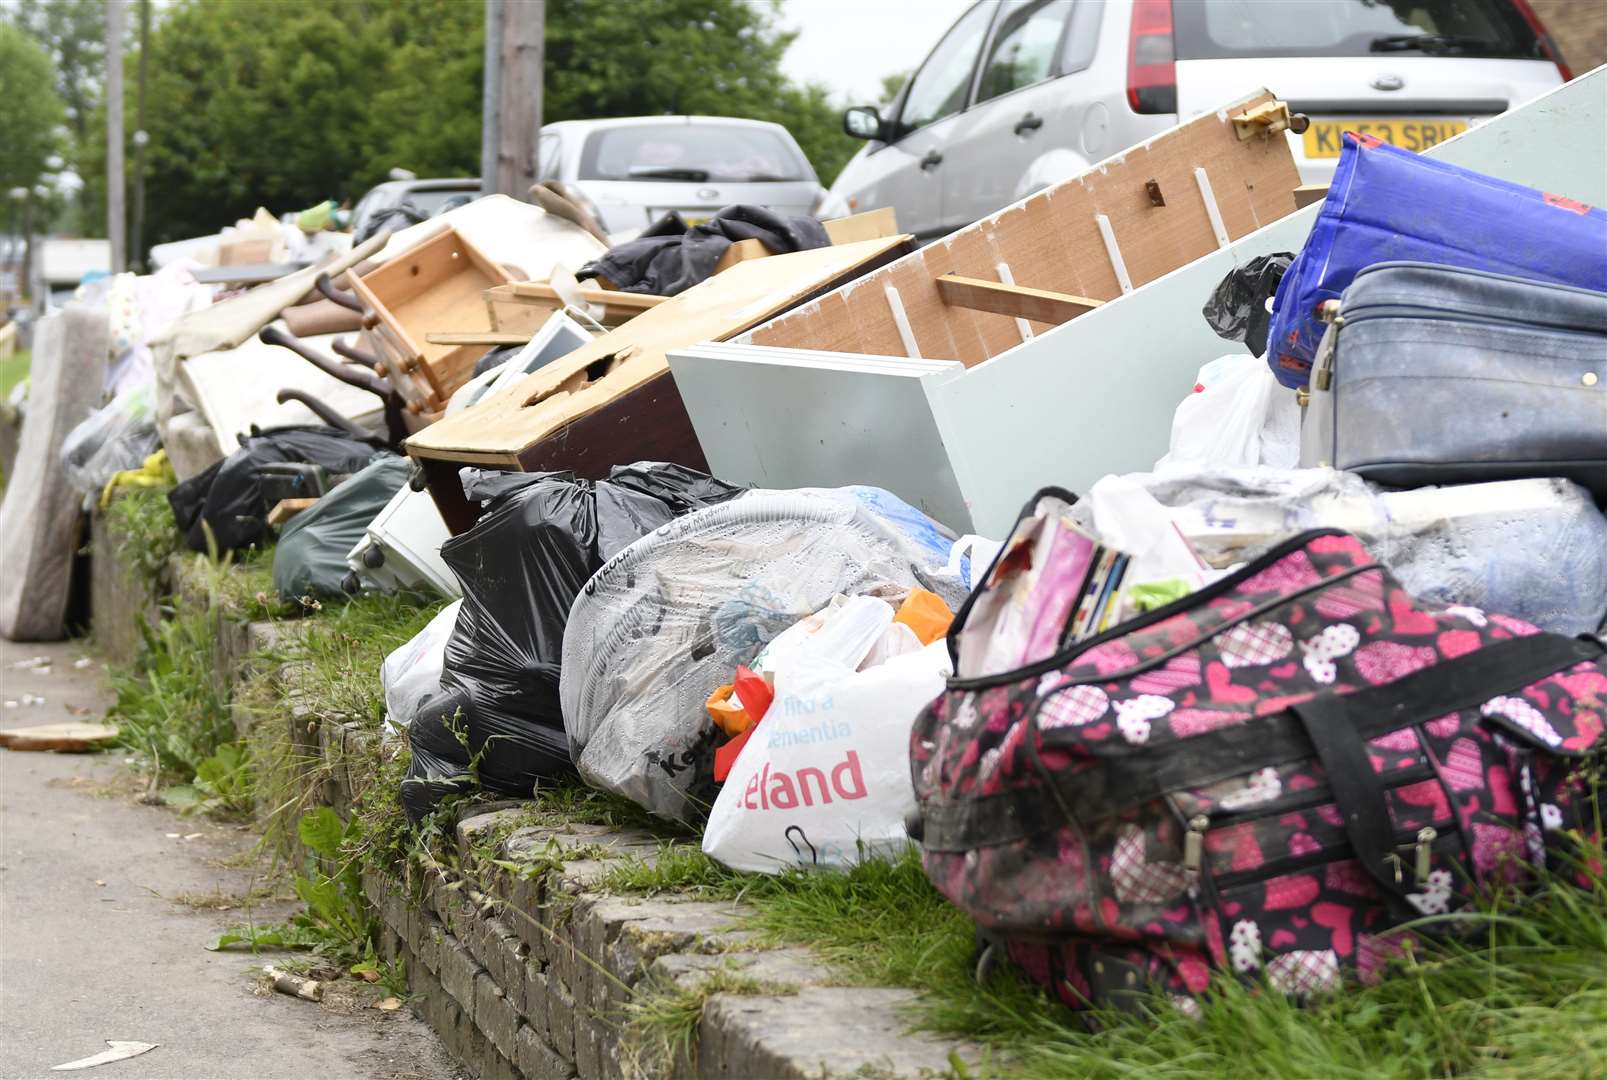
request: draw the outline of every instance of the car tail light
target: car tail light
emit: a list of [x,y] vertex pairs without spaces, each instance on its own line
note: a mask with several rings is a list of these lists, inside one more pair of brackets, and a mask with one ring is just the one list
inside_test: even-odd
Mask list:
[[1565,62],[1553,39],[1526,0],[1511,0],[1516,11],[1520,14],[1536,37],[1543,56],[1555,64],[1564,82],[1570,81],[1573,77],[1570,69]]
[[1134,0],[1130,31],[1127,97],[1133,111],[1142,114],[1174,113],[1177,107],[1172,0]]

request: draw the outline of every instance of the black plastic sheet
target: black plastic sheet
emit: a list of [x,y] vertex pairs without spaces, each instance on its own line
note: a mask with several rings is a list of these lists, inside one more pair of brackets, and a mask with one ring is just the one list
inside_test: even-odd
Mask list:
[[471,756],[478,756],[476,771],[483,787],[513,795],[529,795],[537,780],[573,773],[559,698],[563,638],[570,606],[586,582],[610,557],[682,513],[736,497],[742,490],[675,464],[639,463],[614,469],[609,480],[592,482],[564,473],[526,474],[466,470],[465,491],[471,499],[489,499],[492,505],[471,530],[443,544],[441,555],[463,586],[463,604],[444,653],[441,693],[425,701],[409,729],[414,758],[400,789],[403,804],[412,820],[420,820],[442,796],[464,789]]
[[746,239],[759,239],[772,255],[828,246],[830,240],[820,222],[812,217],[782,215],[761,206],[738,204],[726,207],[705,222],[689,228],[676,212],[665,215],[634,239],[612,247],[605,255],[581,268],[577,278],[605,277],[617,290],[672,297],[708,278],[731,244]]
[[275,547],[272,571],[275,588],[282,598],[342,596],[342,582],[351,571],[345,560],[348,552],[361,540],[369,524],[408,480],[412,468],[407,459],[388,454],[376,460],[286,524]]
[[1281,252],[1257,257],[1226,275],[1213,291],[1201,312],[1216,335],[1228,340],[1244,342],[1254,356],[1265,354],[1271,314],[1267,309],[1267,301],[1275,295],[1280,281],[1294,258],[1293,252]]
[[367,466],[381,450],[377,445],[325,427],[284,428],[244,438],[242,445],[222,461],[175,487],[167,496],[187,545],[195,551],[209,550],[205,527],[209,526],[219,551],[241,550],[263,542],[269,534],[266,516],[271,507],[266,504],[258,471],[263,465],[292,462],[318,464],[337,476],[353,475]]

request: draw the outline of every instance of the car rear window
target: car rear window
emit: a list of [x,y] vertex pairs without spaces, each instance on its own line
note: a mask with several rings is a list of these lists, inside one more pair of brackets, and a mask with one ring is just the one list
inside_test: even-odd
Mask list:
[[749,182],[814,180],[810,167],[790,141],[771,129],[738,125],[646,124],[605,128],[588,135],[581,154],[579,177],[584,180],[637,180]]
[[1292,56],[1446,55],[1542,59],[1535,33],[1507,0],[1173,0],[1174,44],[1178,60]]

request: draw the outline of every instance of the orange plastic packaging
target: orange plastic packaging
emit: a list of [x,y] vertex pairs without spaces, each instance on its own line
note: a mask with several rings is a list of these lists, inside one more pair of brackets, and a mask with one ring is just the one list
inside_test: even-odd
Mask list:
[[911,591],[894,616],[893,622],[907,625],[925,647],[946,634],[953,620],[953,614],[945,603],[936,593],[916,587]]

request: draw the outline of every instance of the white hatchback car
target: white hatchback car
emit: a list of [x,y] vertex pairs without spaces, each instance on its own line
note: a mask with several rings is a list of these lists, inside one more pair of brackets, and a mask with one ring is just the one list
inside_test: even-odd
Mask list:
[[968,9],[948,30],[882,116],[875,108],[855,107],[843,115],[847,133],[870,141],[845,167],[830,189],[852,213],[892,205],[901,227],[926,240],[958,228],[1180,123],[1265,85],[1312,121],[1302,136],[1289,136],[1304,183],[1326,183],[1332,176],[1343,130],[1358,130],[1414,150],[1429,146],[1558,85],[1570,77],[1551,39],[1523,0],[1008,0],[985,0]]
[[724,207],[740,203],[758,205],[786,215],[818,215],[825,207],[826,193],[804,153],[785,127],[770,122],[714,116],[660,116],[559,122],[542,126],[538,151],[538,181],[556,181],[559,191],[591,213],[610,235],[635,234],[669,211],[678,211],[689,225],[697,224]]

